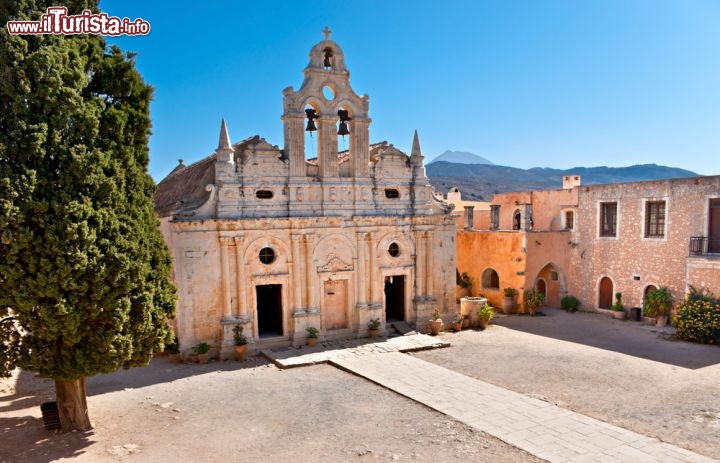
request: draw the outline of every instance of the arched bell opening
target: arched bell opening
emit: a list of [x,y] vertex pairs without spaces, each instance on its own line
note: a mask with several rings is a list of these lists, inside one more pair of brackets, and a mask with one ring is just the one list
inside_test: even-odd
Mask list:
[[318,157],[319,139],[318,132],[320,112],[316,106],[310,103],[306,104],[304,109],[305,115],[305,128],[304,145],[305,159],[312,159]]

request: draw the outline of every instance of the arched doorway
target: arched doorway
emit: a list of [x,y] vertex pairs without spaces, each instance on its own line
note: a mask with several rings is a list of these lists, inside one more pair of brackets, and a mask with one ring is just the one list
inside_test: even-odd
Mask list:
[[657,287],[653,285],[649,285],[644,289],[643,296],[644,297],[653,292],[657,290]]
[[536,287],[537,291],[545,296],[545,297],[546,302],[548,298],[547,295],[547,285],[545,280],[543,279],[539,279],[536,284]]
[[610,309],[613,301],[613,284],[611,279],[607,277],[603,277],[599,282],[598,307],[604,309]]
[[567,287],[565,275],[561,267],[553,263],[548,263],[539,271],[536,277],[534,286],[537,290],[545,295],[546,305],[549,307],[560,307],[561,298],[567,294]]

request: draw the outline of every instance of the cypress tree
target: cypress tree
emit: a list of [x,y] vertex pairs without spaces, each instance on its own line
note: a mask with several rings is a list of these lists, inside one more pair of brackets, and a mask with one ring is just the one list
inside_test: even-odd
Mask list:
[[[63,431],[91,429],[86,402],[85,377],[146,364],[173,337],[166,321],[174,316],[176,294],[171,279],[171,262],[152,203],[155,185],[148,173],[149,106],[153,91],[136,71],[132,55],[106,46],[103,37],[90,35],[9,35],[5,26],[7,20],[38,20],[48,6],[58,6],[59,1],[15,0],[0,5],[0,139],[0,374],[7,376],[16,366],[55,380],[58,407]],[[80,14],[85,7],[98,14],[96,0],[65,1],[69,14]]]

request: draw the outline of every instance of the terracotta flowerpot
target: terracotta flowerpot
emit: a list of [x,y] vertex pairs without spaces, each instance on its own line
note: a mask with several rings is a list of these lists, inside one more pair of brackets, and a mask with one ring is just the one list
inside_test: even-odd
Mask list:
[[625,312],[623,311],[613,311],[613,318],[618,319],[624,320],[626,316]]
[[457,323],[453,323],[453,330],[457,332],[457,331],[461,331],[462,329],[463,322],[455,322]]
[[174,353],[176,354],[170,353],[172,354],[168,354],[168,360],[171,362],[176,363],[180,362],[181,358],[181,355],[178,353]]
[[656,319],[656,326],[659,327],[663,327],[667,325],[668,320],[668,316],[666,315],[658,315]]
[[485,329],[486,329],[489,324],[489,320],[483,319],[479,319],[479,327],[484,330]]
[[243,344],[245,345],[235,345],[235,349],[237,354],[237,359],[240,361],[245,361],[247,357],[247,344]]
[[379,329],[369,329],[368,333],[368,337],[371,338],[377,338],[379,335]]
[[506,314],[512,314],[515,303],[515,298],[513,297],[507,297],[507,296],[503,298],[502,305],[503,313]]
[[318,342],[318,338],[316,337],[314,338],[307,338],[307,345],[313,347],[311,346],[316,346]]
[[432,335],[437,335],[442,329],[443,325],[443,321],[440,319],[436,320],[430,320],[429,323],[430,331]]
[[197,359],[198,363],[203,364],[208,363],[209,359],[209,354],[207,353],[203,354],[197,354]]

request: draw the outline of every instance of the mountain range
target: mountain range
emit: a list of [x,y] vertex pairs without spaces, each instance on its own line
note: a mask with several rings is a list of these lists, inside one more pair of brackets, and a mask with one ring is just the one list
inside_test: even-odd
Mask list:
[[[459,187],[464,199],[486,201],[490,201],[493,195],[506,192],[557,189],[562,188],[563,175],[579,175],[583,185],[632,182],[673,178],[685,178],[699,175],[687,170],[653,164],[635,165],[624,167],[577,167],[565,170],[539,167],[524,169],[495,165],[486,160],[488,163],[463,163],[442,161],[439,157],[426,165],[427,175],[435,190],[444,194],[452,187]],[[450,152],[446,151],[442,156]]]

